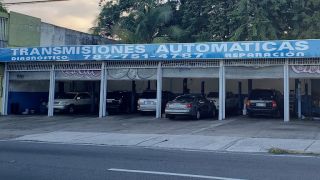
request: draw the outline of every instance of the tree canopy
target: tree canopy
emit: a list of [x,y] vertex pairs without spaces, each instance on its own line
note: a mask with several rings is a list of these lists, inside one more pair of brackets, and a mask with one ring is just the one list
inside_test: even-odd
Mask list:
[[7,12],[7,10],[5,6],[3,5],[1,0],[0,1],[0,12]]
[[176,0],[172,1],[148,0],[119,0],[117,1],[106,1],[102,6],[101,12],[98,18],[97,27],[94,28],[95,32],[105,36],[115,38],[127,43],[144,43],[167,42],[187,42],[210,41],[231,41],[254,40],[296,39],[307,38],[320,38],[320,0],[200,0]]

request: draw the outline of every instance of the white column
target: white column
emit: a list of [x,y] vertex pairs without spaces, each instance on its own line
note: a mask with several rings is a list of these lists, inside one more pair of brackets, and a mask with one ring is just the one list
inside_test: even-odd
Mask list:
[[289,92],[290,94],[289,85],[289,69],[288,60],[285,61],[284,70],[284,122],[289,122],[290,120],[290,115],[289,98]]
[[7,69],[7,63],[5,63],[5,68],[3,80],[3,85],[2,89],[3,87],[2,96],[2,115],[8,115],[8,100],[9,84],[9,73]]
[[105,117],[106,115],[106,110],[107,88],[107,70],[105,66],[105,65],[104,61],[102,64],[101,71],[100,89],[100,95],[99,112],[99,118]]
[[55,92],[55,74],[54,65],[52,65],[52,67],[50,71],[50,75],[49,92],[48,109],[48,117],[52,117],[54,114],[54,100],[55,96],[54,98]]
[[298,107],[298,118],[301,119],[302,117],[302,111],[301,106],[302,108],[301,99],[301,82],[299,79],[297,93]]
[[222,86],[223,90],[223,105],[222,103],[223,111],[223,119],[227,118],[226,117],[226,84],[225,71],[225,67],[224,65],[222,66],[223,70],[223,74],[222,72],[223,78],[223,88]]
[[161,114],[162,114],[161,110],[162,104],[162,69],[161,62],[159,62],[157,70],[157,101],[156,114],[156,118],[161,118]]
[[225,106],[225,102],[224,104],[225,100],[225,78],[224,73],[225,75],[224,68],[224,64],[223,60],[220,60],[219,77],[219,115],[218,119],[221,120],[223,120],[225,117],[225,112],[224,114]]

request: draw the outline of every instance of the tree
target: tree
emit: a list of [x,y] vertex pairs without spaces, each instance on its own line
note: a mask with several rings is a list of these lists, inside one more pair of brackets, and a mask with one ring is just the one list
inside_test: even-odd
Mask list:
[[283,17],[280,16],[282,7],[284,1],[274,0],[239,0],[233,4],[232,10],[229,14],[230,22],[230,31],[231,33],[230,40],[263,40],[278,39],[282,37],[283,31],[283,27],[281,27]]
[[142,43],[163,42],[167,42],[171,41],[167,34],[173,33],[174,29],[175,29],[171,22],[176,6],[174,2],[168,2],[163,4],[153,0],[120,0],[116,3],[112,2],[108,2],[104,5],[100,14],[98,18],[98,26],[94,29],[96,33],[104,34],[104,36],[111,37],[119,39],[124,42],[129,43]]
[[7,10],[5,6],[3,4],[1,0],[0,1],[0,12],[7,12]]
[[288,19],[288,25],[286,31],[286,33],[284,37],[288,39],[305,39],[320,38],[320,1],[318,0],[296,0],[291,2],[289,1],[287,5],[288,6],[289,6],[291,10],[287,12],[289,18]]
[[156,0],[119,0],[117,4],[110,2],[105,4],[99,17],[97,32],[102,33],[110,37],[117,37],[125,42],[132,43],[143,42],[141,43],[162,42],[187,42],[210,41],[237,41],[262,40],[320,38],[320,0],[200,0],[188,0],[170,1],[166,3],[160,3]]

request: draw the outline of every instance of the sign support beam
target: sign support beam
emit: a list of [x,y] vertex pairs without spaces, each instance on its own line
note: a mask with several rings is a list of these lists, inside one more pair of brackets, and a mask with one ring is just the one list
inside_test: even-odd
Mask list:
[[8,115],[8,101],[9,85],[9,72],[7,70],[7,63],[5,63],[5,68],[3,82],[3,84],[2,99],[3,97],[2,102],[2,115]]
[[161,62],[159,62],[157,70],[157,96],[156,113],[156,118],[161,118],[162,112],[161,113],[162,101],[162,75],[163,77],[162,70],[162,66]]
[[289,64],[288,59],[286,59],[284,67],[284,122],[288,122],[290,121],[290,117],[289,96],[290,91],[289,88]]
[[220,60],[219,77],[219,114],[218,119],[221,120],[225,119],[225,111],[224,113],[225,109],[225,71],[224,64],[223,60]]
[[49,92],[48,109],[48,117],[52,117],[54,114],[54,100],[55,96],[54,98],[55,92],[55,68],[53,63],[51,70],[50,71],[50,75]]
[[101,72],[100,89],[100,95],[99,112],[99,118],[101,118],[105,117],[107,113],[106,112],[107,101],[106,103],[107,95],[107,69],[105,68],[105,64],[104,62],[102,63]]

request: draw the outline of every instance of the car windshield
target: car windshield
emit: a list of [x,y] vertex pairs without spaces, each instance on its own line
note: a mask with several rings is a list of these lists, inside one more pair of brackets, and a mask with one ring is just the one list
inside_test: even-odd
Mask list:
[[209,98],[218,98],[219,97],[219,93],[217,92],[211,92],[206,96]]
[[122,92],[108,92],[107,94],[107,98],[110,99],[120,98],[123,94]]
[[156,92],[154,91],[146,91],[148,92],[143,92],[141,96],[141,98],[146,99],[156,99]]
[[249,98],[249,99],[253,100],[258,99],[270,100],[274,98],[274,94],[272,90],[254,90],[250,93]]
[[188,95],[181,95],[183,96],[178,96],[178,97],[174,99],[174,101],[179,102],[190,102],[194,101],[195,97],[196,96]]
[[73,98],[77,95],[74,93],[66,93],[62,94],[57,94],[55,98],[56,99],[75,99]]

